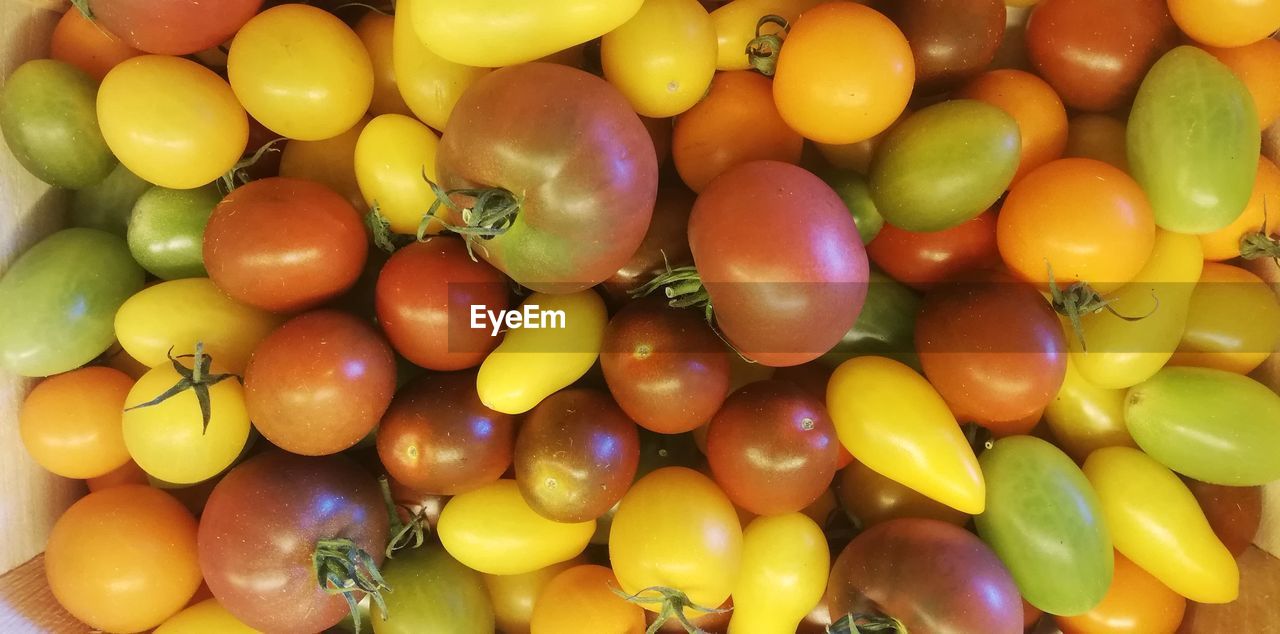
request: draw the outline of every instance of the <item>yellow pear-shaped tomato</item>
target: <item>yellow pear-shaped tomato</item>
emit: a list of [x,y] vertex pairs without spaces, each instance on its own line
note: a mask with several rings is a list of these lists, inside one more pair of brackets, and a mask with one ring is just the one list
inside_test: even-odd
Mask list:
[[442,544],[449,554],[467,567],[485,574],[498,575],[525,574],[575,557],[585,549],[595,530],[595,520],[576,523],[555,522],[539,515],[525,502],[515,480],[502,479],[450,499],[441,512],[437,532]]
[[985,485],[978,461],[944,400],[924,378],[905,364],[883,357],[865,356],[851,359],[838,366],[828,382],[827,405],[841,442],[855,458],[873,470],[922,494],[965,513],[978,514],[985,509]]
[[742,567],[733,593],[734,607],[728,629],[729,634],[772,634],[795,631],[800,622],[820,601],[826,588],[830,566],[830,555],[826,538],[820,526],[802,512],[760,517],[751,521],[743,532]]
[[671,117],[686,111],[706,94],[715,70],[716,48],[714,29],[705,8],[696,0],[646,0],[640,10],[622,26],[604,36],[601,43],[601,59],[605,77],[624,94],[638,114],[649,117]]
[[[735,0],[721,6],[710,14],[717,40],[717,52],[716,67],[720,70],[744,70],[750,68],[746,49],[751,40],[756,37],[759,20],[766,15],[776,15],[789,22],[795,20],[803,11],[819,4],[824,0]],[[767,24],[758,30],[763,35],[776,34],[782,30],[777,24]]]
[[446,60],[435,53],[420,40],[413,24],[416,7],[428,0],[399,0],[396,5],[393,33],[393,64],[396,82],[402,97],[417,118],[437,130],[443,130],[458,99],[471,84],[489,72],[489,68],[469,66]]
[[426,179],[435,180],[435,157],[439,139],[428,127],[412,117],[398,114],[384,114],[373,119],[362,131],[355,147],[355,170],[360,189],[369,208],[377,206],[381,215],[388,221],[393,232],[403,234],[415,234],[420,222],[437,197]]

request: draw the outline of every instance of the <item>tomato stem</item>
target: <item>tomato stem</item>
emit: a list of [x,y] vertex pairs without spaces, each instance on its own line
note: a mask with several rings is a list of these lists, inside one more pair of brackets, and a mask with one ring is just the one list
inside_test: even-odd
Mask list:
[[225,195],[230,193],[240,186],[246,184],[251,180],[246,170],[256,164],[268,151],[281,151],[276,145],[287,140],[283,137],[278,137],[263,144],[250,156],[239,161],[226,173],[217,180],[220,191]]
[[1140,316],[1128,316],[1120,313],[1111,305],[1114,300],[1105,298],[1084,281],[1076,281],[1064,290],[1060,289],[1053,274],[1052,266],[1046,262],[1048,270],[1048,286],[1054,310],[1058,313],[1067,317],[1080,344],[1082,351],[1087,351],[1081,320],[1082,315],[1093,314],[1106,310],[1115,316],[1126,321],[1138,321],[1150,316],[1158,309],[1160,304],[1159,297],[1153,294],[1155,304],[1149,312]]
[[826,630],[828,634],[868,634],[880,632],[903,634],[908,634],[908,628],[899,620],[890,616],[879,614],[854,613],[847,614],[830,625]]
[[[426,534],[429,530],[425,508],[413,513],[408,507],[396,503],[393,498],[387,476],[380,476],[378,480],[389,517],[390,536],[385,552],[386,558],[392,558],[394,551],[408,547],[417,548],[424,544]],[[405,511],[409,518],[407,522],[401,519],[400,509]]]
[[969,422],[962,425],[962,430],[968,443],[976,455],[980,455],[983,451],[992,447],[994,443],[992,432],[987,428],[975,422]]
[[95,17],[91,8],[89,5],[89,0],[71,0],[72,6],[81,13],[82,16],[88,20],[92,21]]
[[[187,390],[193,391],[197,399],[202,414],[202,435],[206,434],[211,418],[211,401],[208,388],[228,378],[233,378],[243,383],[241,376],[229,373],[210,374],[212,358],[205,354],[202,342],[197,342],[194,354],[174,356],[172,347],[166,354],[180,377],[179,381],[159,395],[149,401],[124,409],[128,411],[153,406],[163,402]],[[187,368],[179,359],[193,358],[192,368]]]
[[[761,17],[757,24],[755,36],[748,44],[745,50],[750,66],[765,76],[773,76],[776,69],[777,60],[783,41],[783,36],[789,29],[789,22],[780,16],[771,14]],[[767,34],[762,33],[763,28],[769,24],[777,25],[782,30]]]
[[349,538],[331,538],[318,541],[313,556],[313,563],[319,586],[328,594],[342,596],[347,603],[353,619],[356,632],[360,631],[360,616],[356,594],[363,591],[379,606],[384,621],[388,613],[382,593],[392,591],[383,578],[374,559]]
[[375,200],[370,210],[364,217],[364,221],[369,230],[372,241],[376,247],[388,253],[394,253],[399,247],[403,246],[408,237],[398,235],[391,231],[389,221],[381,213],[379,203]]
[[1269,258],[1280,264],[1280,240],[1260,231],[1242,236],[1240,244],[1240,253],[1242,258],[1246,260]]
[[[655,634],[670,618],[675,618],[685,629],[688,634],[707,634],[707,632],[693,624],[684,613],[686,609],[707,614],[720,614],[730,611],[724,608],[710,608],[693,603],[683,591],[663,586],[654,586],[643,589],[634,594],[629,594],[619,588],[611,586],[611,590],[626,601],[637,604],[662,604],[655,621],[646,629],[646,634]],[[647,593],[656,593],[657,596],[641,596]]]
[[709,295],[706,290],[695,267],[687,266],[672,268],[668,264],[666,271],[656,276],[648,282],[627,292],[634,298],[648,296],[661,289],[669,300],[668,304],[675,308],[699,308],[703,310],[708,323],[712,325],[714,316]]
[[[423,177],[436,195],[436,199],[423,217],[417,232],[417,239],[423,242],[431,222],[438,222],[446,229],[463,237],[469,254],[474,262],[477,258],[472,250],[476,240],[489,240],[502,235],[513,225],[520,210],[520,201],[513,192],[499,187],[445,190],[430,179],[424,172]],[[463,221],[463,225],[454,225],[436,214],[442,205],[459,212]],[[471,207],[465,207],[452,200],[455,195],[471,198]]]

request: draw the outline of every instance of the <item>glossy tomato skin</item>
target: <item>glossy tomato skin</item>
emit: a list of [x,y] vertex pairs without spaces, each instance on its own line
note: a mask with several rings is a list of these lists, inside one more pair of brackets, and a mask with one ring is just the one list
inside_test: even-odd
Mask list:
[[151,273],[165,280],[206,276],[202,255],[202,243],[204,228],[215,206],[221,199],[221,194],[213,184],[190,190],[177,190],[155,187],[143,191],[132,206],[132,212],[128,218],[127,239],[134,258]]
[[1102,447],[1113,446],[1137,447],[1126,426],[1124,412],[1126,390],[1102,387],[1094,384],[1082,375],[1072,360],[1068,359],[1065,376],[1059,391],[1044,411],[1044,419],[1055,443],[1078,463],[1083,463],[1090,453]]
[[681,114],[701,99],[706,92],[716,69],[717,44],[713,25],[706,9],[695,0],[647,0],[628,21],[602,38],[600,53],[604,76],[626,96],[638,114],[649,117],[669,117]]
[[203,255],[210,277],[227,294],[241,302],[276,312],[292,312],[312,307],[338,295],[352,286],[360,274],[368,252],[367,238],[361,219],[349,202],[323,185],[309,181],[279,177],[258,180],[236,189],[218,204],[204,230]]
[[558,634],[562,632],[616,632],[620,634],[639,634],[645,630],[645,610],[638,605],[625,600],[612,591],[619,585],[611,569],[596,565],[578,565],[563,571],[549,581],[537,599],[531,617],[529,634]]
[[375,294],[375,304],[379,323],[396,351],[418,366],[445,372],[478,366],[500,341],[487,328],[470,328],[472,306],[478,306],[487,311],[506,311],[510,302],[507,283],[501,273],[483,261],[475,261],[469,258],[463,241],[447,237],[432,237],[423,242],[416,242],[397,250],[379,272]]
[[95,110],[96,84],[86,73],[67,63],[50,60],[33,60],[18,67],[6,80],[6,84],[0,94],[0,129],[8,146],[19,163],[38,178],[57,187],[81,188],[100,182],[112,171],[116,162],[100,131]]
[[934,519],[961,526],[969,521],[969,515],[938,502],[876,472],[855,459],[839,472],[836,482],[836,490],[840,505],[853,521],[865,528],[903,517]]
[[382,572],[387,584],[394,590],[385,596],[387,607],[385,612],[375,605],[370,610],[374,634],[413,634],[421,632],[446,632],[450,634],[491,634],[494,630],[494,610],[480,574],[462,565],[437,544],[433,543],[398,553],[395,558],[387,562]]
[[18,414],[19,432],[24,446],[35,462],[49,471],[62,477],[88,479],[103,476],[129,463],[130,459],[121,430],[121,412],[133,382],[132,378],[119,370],[108,367],[86,366],[41,381],[26,397]]
[[688,189],[678,185],[660,187],[658,192],[651,220],[643,240],[629,260],[599,286],[610,306],[619,306],[631,301],[629,291],[637,288],[666,270],[667,266],[675,268],[692,264],[687,235],[688,222],[695,197]]
[[979,632],[995,634],[1017,634],[1022,632],[1023,619],[1021,598],[1010,574],[989,547],[964,529],[945,522],[919,518],[903,518],[877,525],[862,533],[846,546],[833,565],[825,601],[834,620],[848,613],[877,612],[901,620],[907,631],[952,634]]
[[1066,617],[1056,616],[1054,620],[1064,634],[1174,634],[1182,621],[1187,601],[1121,554],[1115,553],[1115,574],[1105,597],[1098,606],[1080,615]]
[[154,634],[255,634],[257,631],[242,623],[221,606],[215,598],[209,598],[197,603],[193,597],[193,603],[183,610],[166,621],[154,631]]
[[[480,79],[460,98],[443,133],[435,164],[441,185],[445,190],[500,187],[514,193],[520,208],[506,233],[475,244],[477,254],[524,286],[534,290],[566,293],[588,288],[608,278],[630,258],[640,244],[650,220],[657,189],[657,163],[653,142],[624,97],[607,82],[577,69],[550,63],[530,63],[498,70]],[[449,210],[450,223],[464,224],[457,210]],[[471,202],[455,196],[455,203],[469,206]]]
[[482,575],[492,604],[498,631],[513,634],[530,634],[532,616],[537,601],[546,587],[558,574],[576,566],[584,564],[586,560],[581,557],[550,565],[528,573],[515,575]]
[[1001,263],[996,240],[996,213],[988,209],[975,217],[948,229],[932,232],[912,232],[887,224],[867,246],[868,256],[875,265],[898,281],[918,290],[925,290],[938,283],[964,272],[994,267]]
[[734,392],[711,420],[707,440],[707,456],[716,481],[736,505],[758,515],[774,515],[799,511],[814,501],[829,487],[835,471],[838,441],[824,402],[794,384],[781,381],[764,381],[750,384]]
[[[1280,304],[1274,291],[1264,280],[1245,269],[1218,262],[1206,262],[1191,296],[1186,325],[1176,352],[1169,364],[1208,367],[1246,374],[1265,362],[1280,342]],[[1247,314],[1249,319],[1240,319]]]
[[1253,542],[1260,526],[1263,501],[1262,488],[1258,486],[1246,487],[1237,487],[1209,484],[1185,478],[1185,483],[1195,497],[1214,532],[1235,558],[1239,558]]
[[855,324],[829,352],[819,359],[820,363],[833,367],[855,356],[874,354],[885,356],[919,369],[919,363],[914,346],[914,325],[922,300],[916,292],[877,269],[872,269],[869,274],[866,300]]
[[122,164],[117,164],[105,178],[87,187],[77,189],[72,195],[70,206],[67,210],[69,226],[85,227],[98,229],[122,236],[126,236],[126,226],[131,214],[132,208],[141,195],[153,186],[134,174]]
[[[769,366],[797,365],[817,358],[834,346],[856,321],[867,292],[868,266],[858,229],[840,198],[819,178],[801,168],[777,161],[756,161],[735,167],[712,182],[695,203],[689,226],[689,239],[694,261],[711,300],[719,328],[729,342],[750,359]],[[743,212],[749,209],[761,217],[783,219],[789,229],[779,233],[773,223],[743,222]]]
[[[349,610],[343,598],[328,593],[318,584],[312,556],[319,540],[343,538],[351,540],[381,565],[388,535],[388,516],[377,485],[371,475],[343,456],[304,457],[273,450],[257,455],[233,469],[216,486],[202,514],[198,540],[201,572],[214,595],[236,618],[261,631],[311,633],[336,625]],[[261,579],[273,579],[272,585],[262,585]]]
[[891,4],[887,14],[903,32],[911,46],[914,57],[916,90],[919,95],[929,95],[952,88],[981,72],[995,57],[1005,31],[1006,17],[1005,3],[999,0],[983,0],[976,2],[957,0],[911,0]]
[[213,47],[227,40],[259,10],[263,0],[226,0],[214,3],[188,0],[93,0],[89,4],[94,19],[135,48],[154,54],[185,55]]

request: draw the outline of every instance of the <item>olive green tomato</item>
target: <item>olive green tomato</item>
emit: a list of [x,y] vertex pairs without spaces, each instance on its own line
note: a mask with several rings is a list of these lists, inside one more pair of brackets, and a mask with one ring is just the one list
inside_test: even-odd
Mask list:
[[69,210],[69,225],[98,229],[124,237],[134,204],[143,193],[153,186],[134,174],[122,164],[118,164],[108,176],[99,182],[77,191],[73,194]]
[[929,106],[911,115],[889,132],[876,154],[870,172],[871,194],[884,221],[902,229],[919,232],[941,231],[958,225],[976,216],[996,202],[1011,182],[1020,161],[1021,141],[1018,126],[1014,119],[998,107],[980,101],[960,99]]
[[386,605],[385,621],[383,612],[376,604],[372,606],[371,620],[375,634],[414,634],[428,632],[432,634],[492,634],[495,630],[495,618],[489,595],[481,575],[460,563],[437,544],[431,543],[411,550],[398,552],[382,566],[382,574],[391,591],[383,595]]
[[164,280],[206,276],[202,253],[204,228],[214,208],[223,197],[215,185],[210,184],[196,189],[178,190],[153,186],[138,198],[129,217],[127,233],[128,245],[133,256],[146,270]]
[[854,220],[864,246],[877,236],[884,222],[873,199],[865,176],[852,170],[830,169],[818,174],[839,196],[849,210]]
[[71,370],[92,360],[107,349],[115,339],[113,325],[116,311],[124,301],[144,285],[144,272],[133,260],[123,239],[102,231],[83,228],[72,228],[60,231],[42,240],[17,259],[0,280],[0,367],[16,374],[33,377],[46,376]]
[[1131,174],[1147,193],[1158,227],[1181,233],[1207,233],[1226,227],[1242,213],[1250,197],[1255,178],[1260,142],[1259,123],[1249,91],[1230,69],[1207,52],[1191,46],[1180,46],[1163,55],[1146,75],[1137,94],[1127,125],[1127,153]]
[[97,85],[86,73],[65,62],[44,59],[29,61],[20,66],[8,77],[0,91],[0,129],[8,146],[21,165],[42,181],[62,188],[77,189],[97,183],[107,176],[116,164],[116,159],[108,148],[99,128],[96,112]]
[[1104,598],[1111,583],[1114,565],[1111,539],[1103,519],[1099,499],[1081,470],[1068,456],[1048,442],[1032,436],[1011,436],[998,440],[979,457],[987,488],[987,508],[974,519],[979,536],[991,546],[1010,571],[1023,597],[1036,608],[1055,615],[1076,615],[1092,609]]
[[886,356],[920,370],[919,360],[914,351],[914,324],[922,302],[921,298],[915,291],[876,269],[872,269],[869,274],[867,293],[862,309],[854,325],[833,348],[819,360],[832,368],[853,357],[867,355]]
[[1166,367],[1146,381],[1130,389],[1125,401],[1124,418],[1130,433],[1140,448],[1157,461],[1176,472],[1207,483],[1232,486],[1261,485],[1280,478],[1280,397],[1264,385],[1246,376],[1222,370],[1190,367]]

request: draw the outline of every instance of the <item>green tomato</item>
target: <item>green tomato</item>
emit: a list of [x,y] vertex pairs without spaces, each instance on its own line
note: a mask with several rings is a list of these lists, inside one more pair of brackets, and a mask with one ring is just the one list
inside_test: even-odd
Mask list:
[[1225,228],[1243,212],[1253,189],[1260,145],[1260,131],[1254,103],[1246,87],[1229,68],[1204,51],[1191,46],[1180,46],[1163,55],[1146,75],[1137,94],[1127,126],[1127,152],[1130,172],[1147,194],[1158,226],[1174,232],[1200,234]]
[[1129,431],[1140,448],[1166,467],[1194,479],[1213,484],[1236,486],[1261,485],[1280,478],[1280,397],[1264,385],[1248,377],[1223,370],[1189,367],[1165,367],[1150,379],[1131,388],[1126,398],[1124,416]]
[[72,198],[69,210],[69,223],[73,226],[84,227],[102,230],[124,237],[133,207],[138,198],[153,186],[134,174],[122,164],[118,164],[111,173],[101,181],[75,192]]
[[1018,167],[1021,153],[1021,139],[1016,121],[998,107],[978,101],[961,99],[943,102],[923,109],[911,115],[889,132],[877,152],[870,174],[871,195],[885,221],[904,230],[920,232],[940,231],[961,224],[989,208],[1007,189]]
[[819,174],[823,179],[839,196],[849,210],[854,220],[864,246],[877,236],[884,223],[873,199],[865,176],[851,170],[830,169]]
[[74,228],[62,230],[44,239],[18,258],[0,281],[0,366],[16,374],[33,377],[46,376],[71,370],[92,360],[107,349],[115,339],[113,324],[116,311],[124,301],[144,285],[144,272],[133,260],[123,239],[95,229]]
[[96,84],[86,73],[65,62],[44,59],[29,61],[18,67],[9,77],[0,91],[0,129],[10,149],[21,165],[39,179],[55,186],[72,189],[87,187],[104,179],[116,165],[116,159],[108,148],[99,128],[96,113]]
[[914,325],[922,300],[916,292],[878,270],[872,269],[869,274],[867,293],[863,307],[854,325],[834,347],[819,360],[833,368],[853,357],[871,355],[888,357],[920,370],[919,360],[914,351]]
[[1100,502],[1080,468],[1063,452],[1046,441],[1030,436],[1011,436],[999,440],[979,457],[987,488],[987,508],[974,519],[979,536],[989,544],[1008,568],[1024,598],[1037,608],[1055,615],[1076,615],[1090,610],[1103,599],[1111,583],[1114,565],[1111,539],[1101,511]]
[[375,634],[408,634],[426,632],[434,634],[492,634],[495,630],[495,618],[488,592],[480,574],[462,565],[437,544],[433,543],[412,550],[399,552],[384,564],[382,573],[391,592],[384,594],[387,609],[384,621],[382,610],[375,605],[372,609],[371,620]]
[[203,262],[202,249],[204,229],[214,208],[223,197],[217,187],[211,184],[196,189],[178,190],[153,186],[138,198],[129,218],[127,232],[128,245],[133,256],[144,268],[161,279],[169,280],[207,275]]

